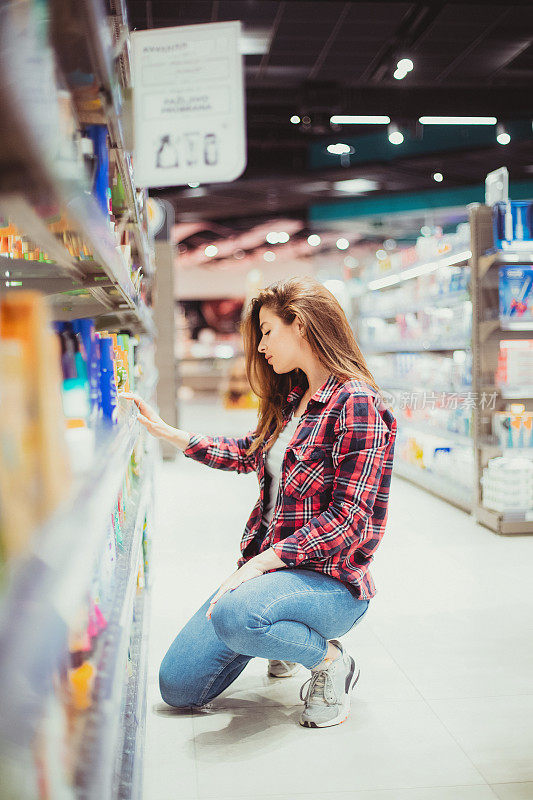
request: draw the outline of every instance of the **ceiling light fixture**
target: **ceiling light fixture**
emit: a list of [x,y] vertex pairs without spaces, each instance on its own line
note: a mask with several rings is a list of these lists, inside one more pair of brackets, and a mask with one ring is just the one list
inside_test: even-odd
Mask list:
[[265,251],[263,255],[263,259],[268,262],[273,262],[276,258],[276,256],[274,252],[270,251]]
[[189,187],[194,189],[199,187],[201,185],[197,182],[189,182],[188,185]]
[[408,58],[402,58],[397,64],[397,68],[403,71],[408,72],[412,71],[414,67],[414,64],[412,60]]
[[378,249],[375,254],[377,259],[380,261],[386,260],[388,256],[387,257],[387,252],[383,249]]
[[207,257],[212,257],[216,256],[218,252],[218,248],[214,245],[209,245],[205,248],[204,252]]
[[475,117],[463,116],[465,117],[444,116],[440,117],[436,116],[423,116],[419,118],[419,122],[424,125],[497,125],[497,117]]
[[390,116],[376,115],[333,115],[330,119],[330,123],[340,125],[345,124],[349,125],[360,124],[364,125],[377,124],[390,124]]
[[278,243],[283,244],[288,242],[290,238],[290,235],[286,232],[283,231],[278,233]]
[[375,181],[360,178],[362,179],[351,179],[343,181],[333,182],[333,188],[338,191],[347,192],[355,194],[373,191],[379,188],[379,184]]
[[308,244],[312,247],[316,247],[320,245],[321,243],[321,238],[319,235],[315,234],[311,234],[307,239]]
[[497,141],[500,145],[507,145],[511,142],[511,137],[510,135],[502,124],[498,124],[496,129],[497,133],[496,137]]
[[344,250],[348,249],[349,245],[350,244],[348,240],[342,237],[336,241],[336,247],[340,250]]
[[269,244],[277,244],[279,241],[279,237],[278,233],[279,232],[271,231],[267,233],[266,238],[265,236],[266,240]]
[[443,174],[439,172],[435,172],[432,176],[433,180],[439,183],[443,181]]
[[399,145],[403,143],[404,139],[403,135],[395,123],[391,123],[388,127],[388,138],[392,145]]
[[293,124],[298,124],[301,122],[301,118],[297,115],[293,115],[292,117],[291,115],[290,122]]
[[338,143],[334,144],[327,145],[327,152],[333,155],[345,155],[354,153],[355,149],[349,145],[344,143]]
[[413,60],[406,58],[399,60],[395,72],[393,73],[393,77],[398,80],[403,80],[409,72],[413,70],[414,67]]

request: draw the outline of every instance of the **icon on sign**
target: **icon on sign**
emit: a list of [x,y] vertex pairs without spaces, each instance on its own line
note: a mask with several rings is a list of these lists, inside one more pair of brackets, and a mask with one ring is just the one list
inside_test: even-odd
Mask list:
[[198,164],[200,157],[200,135],[197,133],[185,133],[185,145],[186,155],[185,155],[187,166],[195,166]]
[[179,161],[177,149],[172,142],[170,135],[165,135],[160,138],[159,146],[156,155],[156,168],[171,168],[179,166]]
[[207,133],[204,138],[204,164],[215,166],[218,162],[218,146],[216,134],[212,133]]

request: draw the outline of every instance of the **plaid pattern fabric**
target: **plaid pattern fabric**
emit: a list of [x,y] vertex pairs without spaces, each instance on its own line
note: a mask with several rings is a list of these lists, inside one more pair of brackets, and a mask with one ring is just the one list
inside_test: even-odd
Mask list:
[[[246,473],[256,470],[260,488],[260,496],[249,517],[241,542],[242,557],[238,561],[239,567],[254,555],[272,547],[280,559],[293,568],[311,569],[335,577],[348,586],[357,597],[368,600],[375,595],[375,587],[369,571],[369,565],[384,533],[386,520],[396,427],[396,421],[374,390],[362,381],[354,380],[343,382],[331,374],[327,381],[311,398],[298,429],[286,450],[278,493],[271,521],[265,533],[261,526],[265,481],[264,449],[267,441],[250,456],[244,453],[254,439],[255,430],[240,438],[215,437],[193,434],[184,455],[214,468]],[[297,386],[288,394],[284,415],[288,421],[304,391]]]

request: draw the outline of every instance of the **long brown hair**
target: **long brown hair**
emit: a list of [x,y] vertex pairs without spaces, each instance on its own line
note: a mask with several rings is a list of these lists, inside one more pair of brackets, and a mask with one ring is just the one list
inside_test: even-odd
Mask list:
[[259,312],[262,306],[270,309],[288,326],[297,317],[304,327],[304,334],[315,355],[323,366],[339,379],[345,381],[353,379],[363,380],[378,391],[375,381],[367,366],[341,305],[328,289],[312,277],[297,276],[286,280],[282,280],[267,287],[251,300],[240,326],[244,342],[247,375],[251,388],[259,398],[258,424],[255,437],[247,453],[251,454],[260,447],[274,424],[274,429],[271,437],[274,442],[284,425],[283,411],[287,395],[295,386],[301,386],[305,392],[308,387],[307,377],[303,371],[296,369],[288,373],[278,375],[257,350],[261,339]]

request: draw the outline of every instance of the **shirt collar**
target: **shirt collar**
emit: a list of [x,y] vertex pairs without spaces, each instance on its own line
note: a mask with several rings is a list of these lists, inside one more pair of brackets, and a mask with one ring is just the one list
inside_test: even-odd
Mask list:
[[[309,402],[313,401],[319,403],[326,403],[330,398],[333,392],[338,385],[339,381],[335,375],[331,374],[327,380],[315,393],[311,398]],[[304,389],[300,386],[295,386],[289,393],[286,399],[288,403],[292,405],[294,403],[304,395]]]

